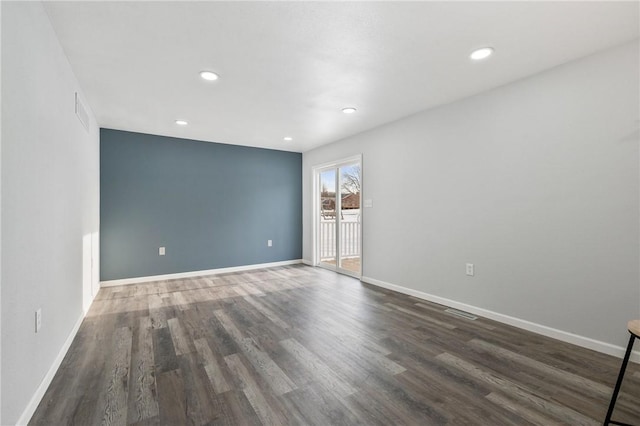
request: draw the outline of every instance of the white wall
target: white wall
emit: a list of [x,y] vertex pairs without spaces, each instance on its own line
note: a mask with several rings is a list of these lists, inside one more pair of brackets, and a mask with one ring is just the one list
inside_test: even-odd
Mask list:
[[[90,132],[86,131],[74,113],[74,93],[81,90],[40,2],[2,2],[2,141],[1,174],[2,212],[1,276],[2,284],[2,415],[1,424],[12,424],[21,419],[28,420],[43,389],[42,380],[50,377],[83,313],[83,298],[86,307],[88,297],[83,294],[83,239],[99,231],[99,135],[95,118],[90,111],[91,123]],[[34,331],[34,311],[42,307],[43,325],[38,335]],[[84,283],[86,288],[91,289],[91,283]]]
[[[312,166],[363,153],[364,199],[373,199],[373,208],[363,210],[363,276],[521,319],[619,347],[627,344],[626,322],[640,315],[639,250],[639,90],[638,43],[635,42],[582,59],[480,95],[420,113],[333,144],[303,153],[304,225],[303,253],[305,261],[312,261]],[[465,276],[465,262],[475,263],[475,277]]]
[[[1,300],[2,286],[2,255],[1,248],[2,234],[1,230],[2,212],[2,184],[1,186],[2,178],[2,158],[1,154],[2,148],[2,108],[0,108],[0,424],[2,424],[2,396],[1,392],[2,388],[2,363],[1,359],[2,349],[2,332],[1,334],[2,327],[1,314],[2,310],[1,308],[2,304]],[[1,41],[0,44],[0,95],[2,92],[2,54]],[[0,25],[2,21],[2,2],[0,2]]]

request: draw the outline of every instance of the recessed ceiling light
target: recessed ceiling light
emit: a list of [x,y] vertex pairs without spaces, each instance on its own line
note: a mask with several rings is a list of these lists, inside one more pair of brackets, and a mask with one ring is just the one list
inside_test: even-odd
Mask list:
[[494,51],[495,50],[491,47],[485,47],[473,51],[470,55],[470,58],[474,60],[481,60],[486,58],[492,55]]
[[284,137],[283,140],[286,141],[292,141],[293,139],[292,137],[286,136],[288,137]]
[[175,122],[177,125],[184,126],[188,125],[188,122],[184,120],[175,120]]
[[201,78],[205,79],[203,80],[213,81],[218,79],[219,78],[218,74],[215,73],[211,71],[201,71],[200,74]]
[[352,107],[347,107],[342,109],[342,112],[346,114],[351,114],[356,112],[356,108]]

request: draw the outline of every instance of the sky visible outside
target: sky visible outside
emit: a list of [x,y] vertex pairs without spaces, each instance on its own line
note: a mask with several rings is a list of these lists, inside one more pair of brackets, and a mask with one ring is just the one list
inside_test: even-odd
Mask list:
[[[328,192],[335,192],[336,187],[335,176],[335,170],[328,170],[320,174],[321,188],[326,187]],[[356,168],[359,164],[353,164],[346,166],[340,167],[340,174],[349,173],[354,173]]]

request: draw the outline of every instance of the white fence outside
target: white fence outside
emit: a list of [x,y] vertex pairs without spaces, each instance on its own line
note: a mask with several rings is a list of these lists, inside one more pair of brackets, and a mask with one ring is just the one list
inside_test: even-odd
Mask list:
[[[358,221],[341,221],[341,230],[340,253],[342,258],[355,257],[359,257],[361,253],[361,223]],[[320,260],[336,259],[336,221],[331,220],[329,221],[321,220],[320,225]]]

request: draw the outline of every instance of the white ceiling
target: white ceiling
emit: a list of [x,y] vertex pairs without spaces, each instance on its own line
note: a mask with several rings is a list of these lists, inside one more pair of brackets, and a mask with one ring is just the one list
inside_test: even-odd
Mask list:
[[[639,38],[638,2],[46,2],[45,7],[77,77],[101,127],[235,144],[303,152],[431,107],[482,92],[603,49]],[[494,57],[474,64],[467,57],[474,48],[490,45],[497,49]],[[222,76],[217,82],[203,82],[197,73],[202,70],[213,70]],[[354,105],[358,110],[356,114],[342,114],[341,108]],[[190,126],[178,127],[173,121],[185,118]],[[284,136],[294,137],[292,142],[283,141]]]

